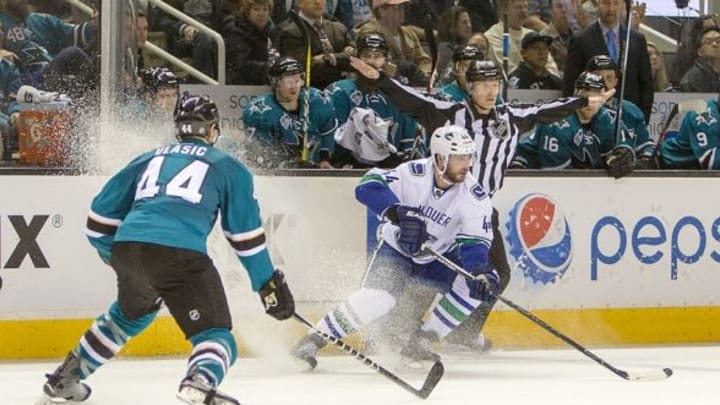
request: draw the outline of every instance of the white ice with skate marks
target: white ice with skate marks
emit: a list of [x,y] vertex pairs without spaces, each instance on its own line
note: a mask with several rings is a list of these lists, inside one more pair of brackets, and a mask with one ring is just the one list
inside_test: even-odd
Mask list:
[[[573,350],[496,351],[480,356],[444,355],[445,376],[427,400],[418,399],[348,355],[320,356],[318,368],[312,372],[297,372],[297,366],[288,359],[266,358],[239,359],[220,389],[238,398],[243,405],[289,405],[448,404],[512,404],[603,405],[611,404],[700,405],[720,403],[720,346],[611,349],[595,349],[596,353],[618,368],[633,372],[656,371],[669,366],[675,373],[670,379],[653,382],[630,382],[622,379]],[[185,369],[185,360],[148,360],[113,360],[89,380],[94,392],[86,405],[108,405],[177,404],[175,393]],[[40,395],[45,373],[57,366],[54,362],[24,362],[20,363],[0,363],[0,405],[31,405]],[[416,371],[403,371],[398,376],[418,386],[424,376]],[[370,356],[381,363],[392,360],[392,356]]]

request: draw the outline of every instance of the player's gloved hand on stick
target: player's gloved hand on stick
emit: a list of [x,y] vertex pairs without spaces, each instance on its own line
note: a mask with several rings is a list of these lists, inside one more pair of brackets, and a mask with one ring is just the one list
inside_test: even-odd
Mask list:
[[618,146],[613,149],[610,152],[607,156],[605,161],[609,175],[617,179],[625,176],[631,173],[635,165],[635,159],[634,152],[629,147],[623,146]]
[[272,278],[258,291],[263,305],[267,314],[279,320],[283,320],[289,318],[294,314],[295,310],[294,298],[285,280],[284,274],[280,270],[276,269],[273,274]]
[[470,297],[484,301],[488,301],[494,298],[494,295],[498,294],[500,283],[499,275],[496,270],[487,268],[488,269],[476,275],[477,280],[468,280],[467,284],[470,290]]
[[400,205],[394,205],[386,210],[385,215],[392,223],[399,226],[400,230],[398,241],[399,247],[408,254],[412,256],[417,255],[421,250],[423,245],[428,239],[428,235],[425,222],[423,218],[420,208]]

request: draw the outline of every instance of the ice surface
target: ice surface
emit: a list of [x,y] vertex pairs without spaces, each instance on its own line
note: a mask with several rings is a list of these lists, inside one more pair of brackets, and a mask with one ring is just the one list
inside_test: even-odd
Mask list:
[[[617,367],[629,371],[648,371],[671,367],[676,373],[667,380],[656,382],[631,382],[623,380],[574,350],[495,351],[483,356],[444,355],[445,376],[427,401],[418,399],[350,356],[342,355],[321,357],[318,369],[312,372],[299,372],[295,364],[288,360],[275,358],[242,358],[236,363],[222,387],[225,392],[236,395],[243,405],[311,405],[432,404],[580,404],[615,405],[622,404],[683,405],[720,403],[720,346],[610,349],[595,349],[595,353]],[[181,359],[147,359],[137,360],[120,359],[111,362],[89,379],[94,394],[86,405],[175,404],[174,394],[185,369],[185,361]],[[31,404],[40,396],[44,373],[52,371],[58,363],[52,362],[0,362],[0,405]],[[423,377],[420,373],[404,370],[399,374],[418,387]],[[396,359],[390,356],[380,356],[375,359],[391,370]]]

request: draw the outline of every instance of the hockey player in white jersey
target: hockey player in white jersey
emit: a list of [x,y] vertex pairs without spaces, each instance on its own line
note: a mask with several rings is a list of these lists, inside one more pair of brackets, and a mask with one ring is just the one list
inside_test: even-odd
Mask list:
[[[404,163],[392,170],[371,169],[362,179],[355,191],[356,199],[385,220],[381,228],[382,240],[376,259],[368,271],[361,289],[350,295],[347,300],[331,310],[316,325],[317,329],[338,338],[354,333],[363,326],[388,314],[395,308],[397,300],[409,283],[419,283],[432,286],[443,296],[432,309],[428,318],[413,335],[401,353],[413,360],[438,360],[439,356],[430,350],[430,343],[443,338],[466,319],[483,301],[491,300],[499,285],[499,275],[488,264],[488,254],[492,239],[491,215],[492,207],[488,195],[469,172],[475,156],[474,142],[465,129],[458,126],[445,126],[437,129],[432,135],[430,145],[431,157]],[[317,365],[316,352],[327,344],[319,335],[311,331],[293,348],[292,355],[306,362],[312,369]],[[430,247],[477,275],[484,274],[487,282],[469,281],[444,266],[422,250],[426,243]]]

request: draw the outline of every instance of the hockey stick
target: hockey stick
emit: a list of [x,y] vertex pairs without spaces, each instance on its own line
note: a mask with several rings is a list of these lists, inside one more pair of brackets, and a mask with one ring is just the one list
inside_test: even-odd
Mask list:
[[305,318],[297,313],[293,313],[294,318],[327,341],[334,344],[345,352],[353,356],[364,364],[373,369],[393,382],[406,390],[422,399],[426,399],[438,384],[444,373],[444,365],[439,361],[435,362],[429,372],[421,388],[417,389],[366,356],[365,355],[334,336],[327,334],[317,329]]
[[[669,368],[665,368],[660,372],[633,373],[619,369],[610,364],[574,340],[558,331],[547,323],[519,305],[497,293],[496,298],[542,328],[576,349],[588,357],[617,375],[626,380],[635,381],[652,381],[665,379],[671,376],[674,372]],[[433,256],[440,262],[450,269],[471,280],[486,280],[484,276],[475,276],[426,245],[424,250]]]
[[[503,75],[505,82],[502,89],[502,96],[504,102],[508,102],[508,91],[509,83],[508,81],[510,73],[508,70],[509,68],[510,39],[508,21],[508,15],[507,11],[504,11],[503,16],[503,35],[502,37],[503,41],[502,45],[503,57]],[[505,7],[508,7],[507,3]]]
[[619,42],[619,50],[622,60],[620,68],[620,90],[617,107],[616,120],[615,125],[616,145],[620,145],[623,140],[622,127],[622,107],[624,99],[627,74],[626,75],[629,52],[628,53],[631,31],[632,9],[631,5],[633,0],[625,0],[626,8],[626,33],[625,42],[621,39]]
[[297,12],[291,10],[288,14],[289,18],[297,25],[305,42],[305,65],[304,96],[304,107],[302,121],[302,125],[303,145],[301,155],[301,161],[304,163],[309,161],[309,137],[308,133],[309,125],[309,112],[310,108],[309,104],[310,100],[310,86],[312,59],[311,39],[304,22]]
[[430,51],[431,55],[431,70],[426,87],[426,92],[430,93],[434,85],[436,79],[439,60],[438,59],[438,49],[434,31],[434,26],[431,15],[427,14],[425,18],[424,30]]

